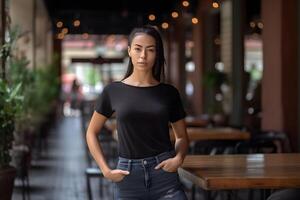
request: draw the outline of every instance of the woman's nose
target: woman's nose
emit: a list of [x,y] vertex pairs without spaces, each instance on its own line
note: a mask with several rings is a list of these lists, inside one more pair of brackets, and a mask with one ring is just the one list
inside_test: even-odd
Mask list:
[[142,50],[140,56],[141,58],[145,58],[146,56],[146,51],[144,50]]

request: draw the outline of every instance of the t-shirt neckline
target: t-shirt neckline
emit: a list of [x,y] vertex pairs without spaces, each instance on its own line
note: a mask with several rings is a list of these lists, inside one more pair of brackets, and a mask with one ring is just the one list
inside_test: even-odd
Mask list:
[[159,83],[155,85],[145,86],[136,86],[125,83],[121,81],[119,81],[121,84],[129,87],[138,88],[151,88],[156,87],[162,84],[161,83],[160,81]]

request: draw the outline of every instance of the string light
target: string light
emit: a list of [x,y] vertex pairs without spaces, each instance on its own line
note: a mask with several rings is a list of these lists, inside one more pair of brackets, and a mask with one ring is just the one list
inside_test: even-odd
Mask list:
[[63,28],[62,31],[63,34],[67,34],[68,32],[68,28]]
[[219,8],[219,3],[217,2],[213,2],[212,5],[212,7],[216,9]]
[[171,13],[171,16],[174,18],[178,18],[179,15],[178,12],[175,11]]
[[80,25],[80,20],[75,20],[73,23],[74,27],[79,27]]
[[251,21],[249,25],[250,25],[251,28],[255,28],[256,25],[255,22]]
[[148,17],[150,21],[154,21],[156,18],[154,14],[150,14]]
[[198,22],[198,20],[195,16],[193,19],[192,17],[192,22],[193,24],[197,24]]
[[63,33],[59,33],[57,37],[57,38],[62,40],[63,38],[64,40],[64,34]]
[[221,43],[221,42],[220,38],[215,38],[214,41],[215,45],[220,45]]
[[166,29],[170,26],[169,25],[167,22],[163,22],[165,23],[162,23],[161,27],[164,29]]
[[56,23],[57,28],[61,28],[63,26],[63,22],[59,21]]
[[182,4],[184,7],[188,7],[189,6],[189,2],[185,0],[185,1],[182,2]]
[[258,28],[263,29],[263,25],[264,26],[262,22],[258,22],[257,24]]

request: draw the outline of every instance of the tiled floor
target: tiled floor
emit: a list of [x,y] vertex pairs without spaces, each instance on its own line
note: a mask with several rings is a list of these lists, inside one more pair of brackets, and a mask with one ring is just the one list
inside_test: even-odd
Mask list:
[[[80,118],[76,117],[68,117],[66,118],[62,118],[56,128],[51,131],[48,141],[49,148],[47,153],[42,153],[40,157],[34,161],[32,161],[32,167],[30,171],[30,200],[87,200],[86,183],[85,175],[84,173],[87,166],[84,139],[80,125]],[[22,200],[21,183],[20,179],[15,181],[15,186],[12,200]],[[111,185],[108,181],[104,180],[104,197],[102,199],[112,199],[112,190]],[[92,186],[94,200],[100,199],[97,179],[93,179],[91,182]]]

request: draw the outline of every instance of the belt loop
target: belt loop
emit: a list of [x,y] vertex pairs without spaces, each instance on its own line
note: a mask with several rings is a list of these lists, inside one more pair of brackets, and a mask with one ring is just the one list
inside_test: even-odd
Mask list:
[[131,170],[132,160],[128,160],[127,172],[128,170],[130,173]]
[[139,160],[141,161],[140,165],[141,164],[143,168],[145,168],[144,159]]
[[155,158],[158,165],[160,162],[159,158],[157,157],[159,156],[155,156]]

